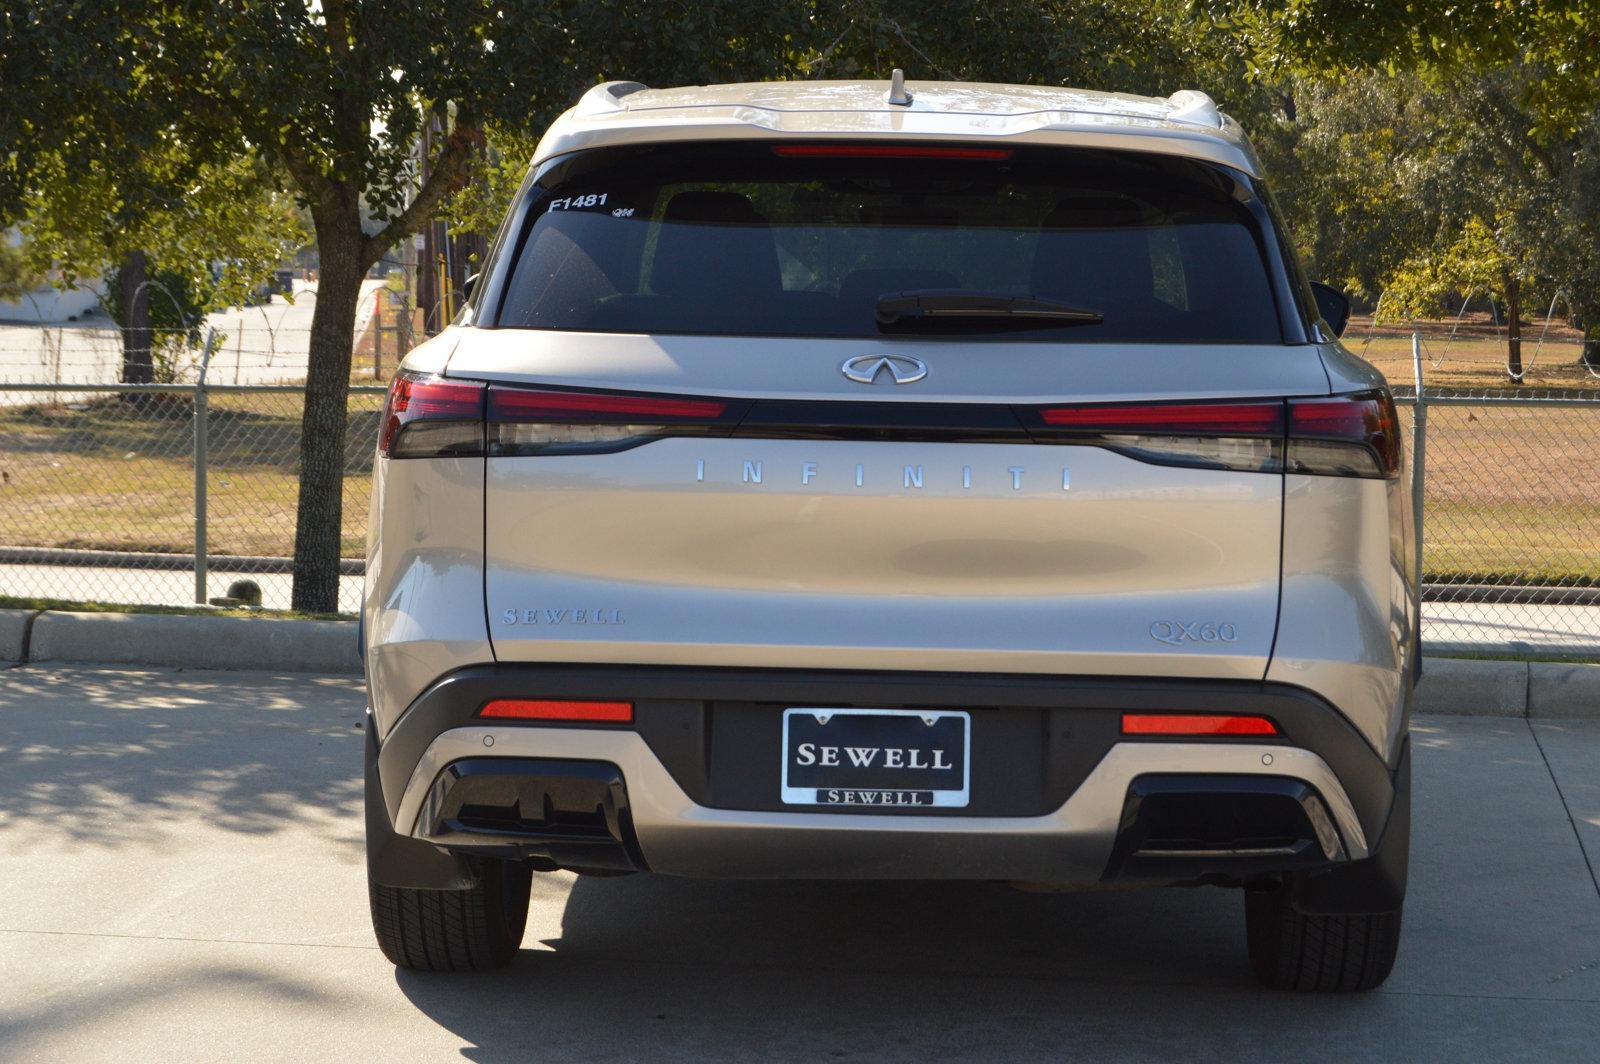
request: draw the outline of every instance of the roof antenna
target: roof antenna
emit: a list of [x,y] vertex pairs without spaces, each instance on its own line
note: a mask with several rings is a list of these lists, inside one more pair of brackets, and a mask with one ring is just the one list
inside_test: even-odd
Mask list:
[[912,97],[905,87],[904,71],[898,67],[892,71],[890,88],[887,98],[888,104],[896,106],[909,106],[912,102]]

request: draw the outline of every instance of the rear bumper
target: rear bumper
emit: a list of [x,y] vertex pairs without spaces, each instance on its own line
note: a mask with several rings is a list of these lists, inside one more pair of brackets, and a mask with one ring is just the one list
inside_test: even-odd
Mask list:
[[[469,668],[440,680],[410,708],[371,757],[369,806],[407,846],[531,856],[549,865],[601,870],[636,868],[687,876],[762,878],[923,878],[1012,879],[1055,883],[1240,881],[1262,873],[1369,862],[1395,803],[1395,774],[1333,708],[1307,692],[1275,685],[1208,682],[1136,682],[1052,677],[620,667],[497,666]],[[915,812],[836,813],[784,808],[776,799],[779,750],[770,724],[786,705],[963,707],[973,711],[973,799],[956,815]],[[1223,844],[1175,854],[1160,841],[1144,846],[1151,816],[1189,793],[1227,808],[1261,797],[1307,810],[1309,845],[1242,852]],[[1283,734],[1270,740],[1146,741],[1119,736],[1120,712],[1141,709],[1260,713],[1277,721]],[[637,705],[634,725],[587,727],[486,723],[475,716],[485,701],[501,697],[627,698]]]

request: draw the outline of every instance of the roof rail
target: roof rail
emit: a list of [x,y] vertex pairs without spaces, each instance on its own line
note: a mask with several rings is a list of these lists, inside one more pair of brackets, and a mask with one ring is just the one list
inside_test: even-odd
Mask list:
[[581,116],[590,116],[623,109],[622,99],[628,95],[648,88],[645,84],[629,81],[612,81],[597,85],[585,92],[576,105],[575,112]]
[[1167,98],[1166,102],[1170,109],[1166,120],[1221,129],[1222,125],[1222,118],[1215,103],[1209,95],[1197,90],[1180,90]]

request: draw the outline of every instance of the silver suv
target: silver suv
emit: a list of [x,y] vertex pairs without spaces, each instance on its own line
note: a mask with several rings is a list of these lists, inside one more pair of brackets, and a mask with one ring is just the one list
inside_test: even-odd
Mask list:
[[1370,989],[1387,977],[1397,948],[1409,843],[1408,709],[1420,659],[1410,511],[1395,411],[1382,376],[1337,343],[1349,303],[1303,277],[1240,129],[1197,91],[1156,99],[1038,87],[891,82],[760,84],[653,90],[628,82],[597,86],[550,128],[458,322],[409,356],[391,391],[381,434],[363,620],[368,689],[367,838],[373,919],[385,954],[407,968],[476,969],[506,962],[523,934],[532,873],[557,870],[712,877],[979,879],[1079,887],[1198,884],[1243,888],[1249,960],[1267,985],[1308,990]]

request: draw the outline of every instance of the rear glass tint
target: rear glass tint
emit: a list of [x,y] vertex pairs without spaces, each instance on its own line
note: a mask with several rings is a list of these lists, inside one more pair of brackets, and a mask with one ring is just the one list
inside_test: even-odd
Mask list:
[[[494,323],[504,327],[631,333],[804,336],[870,338],[892,331],[959,332],[972,339],[1242,343],[1284,343],[1261,226],[1265,213],[1243,175],[1192,160],[1148,154],[1058,148],[1023,148],[980,159],[781,155],[772,145],[743,142],[597,150],[578,154],[546,170],[530,190],[530,221],[507,249],[515,258]],[[884,297],[906,292],[1011,296],[1069,305],[1102,316],[1090,323],[953,315],[880,324],[878,304]]]

